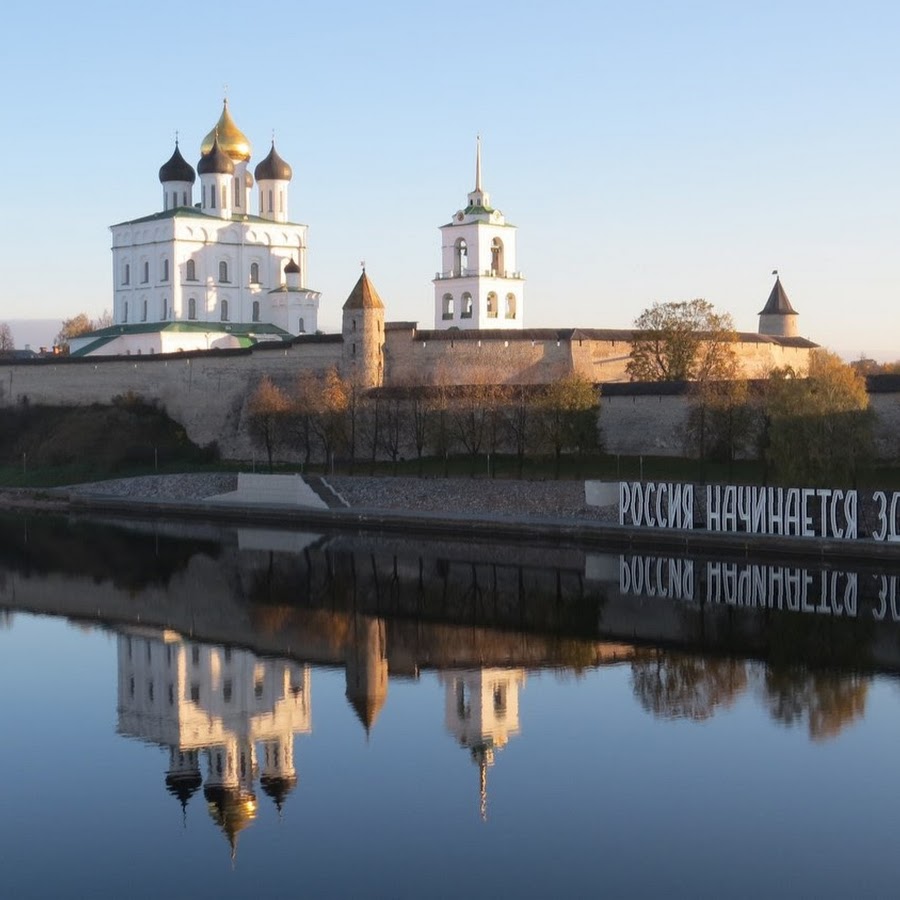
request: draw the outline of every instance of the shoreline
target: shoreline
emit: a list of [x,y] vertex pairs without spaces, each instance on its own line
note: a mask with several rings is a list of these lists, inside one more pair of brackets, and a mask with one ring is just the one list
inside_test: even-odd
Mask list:
[[241,526],[321,528],[327,530],[361,530],[528,543],[572,544],[596,550],[651,552],[655,555],[699,555],[807,559],[828,563],[900,559],[900,544],[863,538],[852,540],[647,528],[619,525],[617,515],[611,507],[587,507],[584,502],[584,483],[559,481],[534,482],[467,479],[423,479],[364,476],[339,476],[327,479],[327,486],[345,503],[324,510],[277,503],[208,503],[206,498],[232,490],[237,476],[230,473],[148,476],[47,489],[23,488],[0,490],[0,509],[21,513],[58,514],[108,514],[125,518],[202,520]]

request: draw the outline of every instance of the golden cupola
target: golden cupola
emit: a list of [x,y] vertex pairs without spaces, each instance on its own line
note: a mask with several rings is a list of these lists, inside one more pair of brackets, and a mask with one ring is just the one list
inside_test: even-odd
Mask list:
[[211,152],[215,142],[218,141],[219,149],[228,155],[235,163],[249,160],[251,156],[251,145],[248,139],[236,125],[229,112],[226,98],[223,102],[223,110],[217,123],[204,139],[201,145],[201,155],[205,156]]

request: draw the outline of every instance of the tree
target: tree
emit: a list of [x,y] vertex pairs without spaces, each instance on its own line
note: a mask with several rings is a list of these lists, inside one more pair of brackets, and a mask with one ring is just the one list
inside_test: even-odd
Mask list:
[[263,376],[248,403],[252,438],[263,445],[267,455],[269,470],[273,468],[273,452],[283,441],[285,418],[290,408],[290,402],[286,394],[272,382],[268,376]]
[[71,318],[63,320],[61,328],[54,341],[54,345],[60,353],[65,354],[69,353],[69,344],[71,339],[94,330],[93,324],[89,318],[85,313],[80,313]]
[[826,486],[848,485],[855,482],[857,470],[874,456],[874,416],[869,408],[865,377],[828,350],[816,350],[811,353],[807,377],[801,377],[789,367],[774,370],[767,381],[765,401],[765,425],[762,438],[765,460],[781,482]]
[[581,376],[574,374],[546,385],[537,397],[537,412],[542,443],[553,451],[555,462],[555,472],[558,478],[562,453],[573,448],[579,452],[597,448],[598,442],[596,411],[597,407],[597,395],[594,386]]
[[11,328],[8,323],[0,322],[0,353],[7,353],[13,351],[15,348],[15,344]]
[[731,464],[739,456],[752,450],[759,427],[759,411],[750,400],[748,383],[744,380],[718,380],[694,383],[691,393],[692,403],[688,414],[687,427],[688,448],[694,451],[701,460],[711,459]]
[[731,318],[728,314],[716,313],[714,306],[701,298],[692,301],[656,303],[638,316],[632,336],[632,347],[626,371],[633,381],[701,381],[729,379],[736,376],[737,362],[734,347],[736,336]]

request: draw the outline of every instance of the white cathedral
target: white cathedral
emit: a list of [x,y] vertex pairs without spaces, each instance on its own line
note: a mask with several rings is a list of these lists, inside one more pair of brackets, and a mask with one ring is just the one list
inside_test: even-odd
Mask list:
[[[202,142],[196,170],[183,157],[176,138],[174,152],[159,170],[163,204],[160,212],[111,226],[114,288],[112,325],[70,340],[71,356],[160,354],[184,351],[248,347],[263,341],[289,342],[299,335],[317,333],[320,294],[307,287],[307,226],[290,221],[288,199],[292,170],[272,146],[267,156],[250,172],[251,144],[232,119],[226,99],[219,120]],[[434,329],[522,329],[524,325],[524,279],[516,264],[516,230],[492,204],[481,178],[481,143],[477,140],[475,186],[466,203],[442,228],[442,270],[435,275]],[[199,174],[199,200],[195,202],[195,185]]]
[[[293,169],[278,154],[273,143],[267,156],[250,173],[251,144],[230,116],[226,99],[219,120],[203,141],[196,171],[182,156],[177,139],[174,152],[159,170],[163,211],[111,226],[114,291],[112,325],[72,340],[70,350],[74,356],[150,354],[249,346],[261,341],[288,341],[298,334],[316,333],[320,293],[307,288],[307,226],[289,220],[289,187]],[[199,174],[199,202],[195,202],[194,186]],[[256,193],[256,213],[250,210]]]

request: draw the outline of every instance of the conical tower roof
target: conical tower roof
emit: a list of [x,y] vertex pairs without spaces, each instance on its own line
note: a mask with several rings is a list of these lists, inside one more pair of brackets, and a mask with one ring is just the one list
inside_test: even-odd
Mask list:
[[780,281],[780,277],[776,275],[776,280],[765,306],[758,315],[797,315],[796,311],[794,310]]
[[343,310],[366,309],[384,309],[384,304],[364,270],[343,306]]
[[223,102],[223,110],[217,123],[206,136],[201,145],[201,155],[205,156],[212,151],[214,143],[218,140],[219,148],[235,162],[250,160],[252,146],[247,138],[236,125],[230,114],[226,98]]

